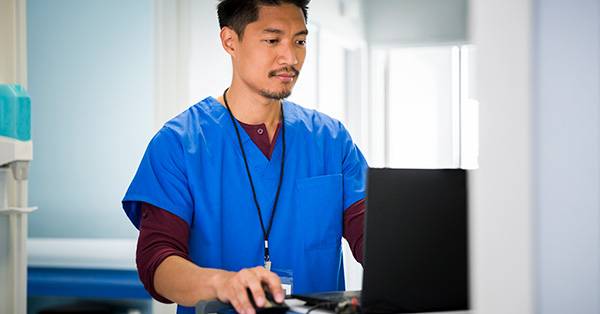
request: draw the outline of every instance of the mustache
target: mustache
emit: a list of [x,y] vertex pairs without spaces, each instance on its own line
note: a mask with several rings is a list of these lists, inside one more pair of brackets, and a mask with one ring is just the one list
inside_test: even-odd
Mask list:
[[286,67],[276,70],[269,72],[269,77],[272,77],[277,76],[282,73],[293,73],[295,77],[299,75],[299,72],[295,67],[291,66],[290,67]]

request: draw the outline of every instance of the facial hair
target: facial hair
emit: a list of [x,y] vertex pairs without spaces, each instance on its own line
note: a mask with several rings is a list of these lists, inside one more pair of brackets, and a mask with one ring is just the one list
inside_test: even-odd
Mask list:
[[[286,98],[290,96],[292,91],[291,89],[278,92],[268,91],[270,90],[263,89],[259,91],[260,95],[266,98],[277,100],[281,100]],[[292,66],[288,67],[269,72],[269,79],[276,76],[283,72],[287,73],[291,72],[294,74],[294,78],[297,79],[299,75],[299,71]]]

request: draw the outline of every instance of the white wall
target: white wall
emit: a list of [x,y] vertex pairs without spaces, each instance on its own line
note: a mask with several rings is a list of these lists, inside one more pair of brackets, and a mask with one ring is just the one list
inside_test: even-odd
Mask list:
[[216,1],[197,0],[192,2],[192,10],[194,18],[191,21],[191,55],[191,73],[190,88],[192,91],[192,97],[191,101],[195,103],[203,99],[208,96],[212,96],[216,97],[221,95],[226,87],[230,86],[232,71],[230,57],[221,46],[220,37],[220,31],[216,9]]
[[535,5],[535,33],[533,63],[535,70],[535,144],[534,148],[536,217],[536,304],[538,314],[569,313],[577,314],[600,313],[600,87],[600,2],[593,0],[560,1],[556,0],[536,0]]
[[471,172],[470,182],[472,273],[472,304],[476,313],[489,314],[500,313],[523,314],[533,312],[533,232],[532,228],[533,180],[532,156],[533,152],[532,132],[531,71],[531,30],[532,18],[531,1],[515,0],[494,1],[482,0],[471,0],[473,40],[478,52],[477,72],[480,107],[480,169]]
[[[365,23],[364,16],[363,0],[313,0],[309,5],[309,10],[308,17],[309,23],[315,24],[320,28],[334,34],[340,40],[345,42],[346,46],[351,47],[359,47],[366,39],[364,28]],[[345,7],[340,3],[348,3]]]
[[86,1],[68,0],[28,0],[29,91],[32,101],[32,136],[35,152],[30,174],[30,205],[39,206],[39,210],[30,215],[30,237],[103,238],[134,238],[137,233],[123,212],[120,202],[138,165],[145,148],[151,137],[154,114],[153,4],[152,0],[90,0]]
[[468,40],[468,0],[364,0],[366,35],[370,45],[417,45],[464,42]]
[[480,100],[480,169],[473,172],[471,184],[474,303],[476,313],[600,313],[600,126],[600,4],[593,0],[583,0],[567,2],[552,0],[490,2],[483,0],[473,0],[473,33],[478,52],[478,96]]

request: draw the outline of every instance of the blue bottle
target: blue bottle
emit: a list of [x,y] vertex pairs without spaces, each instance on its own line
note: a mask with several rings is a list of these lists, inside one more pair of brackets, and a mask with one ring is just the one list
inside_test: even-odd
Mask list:
[[31,140],[31,103],[30,98],[26,91],[19,85],[13,84],[0,84],[0,136],[7,137],[22,141],[27,141]]

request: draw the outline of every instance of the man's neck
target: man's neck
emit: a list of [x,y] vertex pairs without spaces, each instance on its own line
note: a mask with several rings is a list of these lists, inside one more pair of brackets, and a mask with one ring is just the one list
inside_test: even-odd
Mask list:
[[[266,98],[247,89],[238,87],[233,83],[226,95],[227,97],[227,102],[236,119],[246,124],[255,125],[264,123],[268,129],[275,129],[280,120],[280,101]],[[224,100],[222,96],[218,100],[224,105]]]

